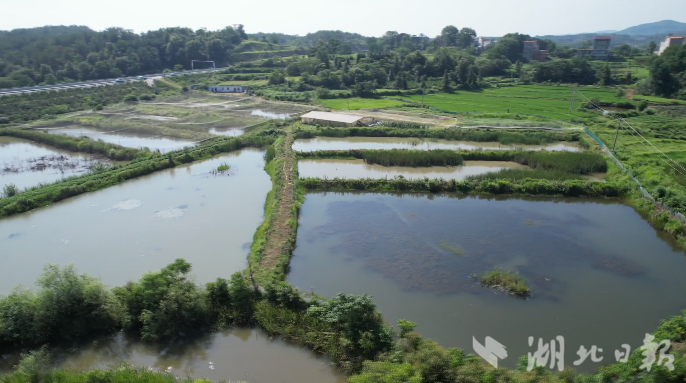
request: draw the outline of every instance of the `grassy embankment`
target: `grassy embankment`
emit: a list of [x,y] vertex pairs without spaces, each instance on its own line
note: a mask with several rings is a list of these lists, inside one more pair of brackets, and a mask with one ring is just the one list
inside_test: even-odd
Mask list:
[[155,154],[142,158],[138,158],[124,165],[117,165],[82,175],[72,177],[50,184],[36,186],[14,196],[0,199],[0,217],[13,215],[51,204],[58,201],[87,192],[95,191],[144,175],[201,159],[208,158],[217,154],[237,150],[248,146],[263,147],[275,142],[273,137],[254,134],[235,138],[217,137],[198,146],[164,154]]
[[112,160],[121,161],[131,160],[139,156],[145,156],[148,155],[137,149],[131,148],[127,148],[114,144],[94,140],[87,137],[78,137],[63,135],[57,135],[44,133],[39,131],[25,130],[13,128],[7,128],[5,129],[0,129],[0,136],[9,136],[24,139],[43,144],[59,149],[77,152],[89,153],[106,157]]
[[516,273],[494,269],[483,274],[480,279],[480,284],[485,287],[488,287],[503,291],[510,295],[526,298],[531,295],[532,290],[527,281]]
[[273,187],[268,194],[265,204],[264,221],[256,231],[248,258],[250,275],[257,283],[266,284],[285,279],[292,252],[295,246],[297,231],[299,209],[304,199],[304,195],[298,185],[299,181],[295,155],[291,148],[293,140],[292,127],[286,127],[286,136],[279,137],[267,151],[266,157],[267,163],[264,169],[271,175]]

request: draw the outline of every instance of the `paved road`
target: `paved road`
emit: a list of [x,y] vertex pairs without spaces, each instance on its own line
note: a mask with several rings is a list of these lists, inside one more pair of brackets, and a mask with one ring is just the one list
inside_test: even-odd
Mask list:
[[[109,85],[114,84],[116,79],[112,78],[113,79],[107,79],[79,82],[51,85],[37,86],[20,88],[0,89],[0,96],[7,95],[53,90],[80,88]],[[211,69],[190,70],[192,71],[173,72],[177,74],[204,73],[208,73],[227,69],[225,68],[209,68]],[[149,78],[158,77],[164,77],[169,75],[169,73],[159,73],[155,74],[147,74],[143,76]],[[120,78],[126,81],[139,81],[136,76],[131,76],[129,77],[122,77]]]

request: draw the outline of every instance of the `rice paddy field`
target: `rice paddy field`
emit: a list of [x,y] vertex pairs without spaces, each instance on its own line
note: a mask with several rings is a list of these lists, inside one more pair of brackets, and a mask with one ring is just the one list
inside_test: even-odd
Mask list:
[[[569,115],[569,110],[572,93],[571,88],[564,86],[546,86],[524,85],[519,86],[485,89],[478,92],[458,91],[454,93],[447,93],[429,94],[424,97],[424,104],[450,112],[465,113],[508,113],[517,114],[529,114],[559,120],[571,120],[594,115],[577,110],[583,100],[576,96],[573,113]],[[627,102],[626,98],[617,96],[613,89],[581,88],[584,95],[589,98],[596,98],[605,102]],[[422,95],[413,95],[402,97],[413,102],[422,103]]]

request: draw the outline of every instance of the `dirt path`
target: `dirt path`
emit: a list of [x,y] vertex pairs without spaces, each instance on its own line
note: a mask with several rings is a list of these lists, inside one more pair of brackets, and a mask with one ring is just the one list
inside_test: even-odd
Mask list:
[[293,207],[295,195],[293,175],[291,170],[294,162],[292,150],[293,136],[292,132],[288,130],[284,145],[282,155],[283,162],[281,172],[278,176],[281,176],[283,184],[277,192],[277,197],[276,208],[271,219],[271,229],[268,233],[263,255],[260,264],[260,268],[267,271],[272,274],[279,261],[280,254],[289,254],[293,247],[295,233],[291,233],[291,228],[288,220],[293,217]]

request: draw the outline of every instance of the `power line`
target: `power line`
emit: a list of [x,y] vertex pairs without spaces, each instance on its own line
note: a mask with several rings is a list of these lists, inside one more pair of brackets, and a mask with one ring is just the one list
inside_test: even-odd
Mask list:
[[[686,168],[667,155],[644,137],[624,119],[619,116],[613,116],[618,123],[618,128],[624,123],[629,129],[629,133],[645,147],[678,173],[686,178]],[[586,100],[586,101],[605,115],[611,115],[611,112],[605,110],[586,97],[582,92],[578,91],[579,95]],[[676,165],[678,169],[673,166],[672,164]],[[664,158],[668,160],[667,162]]]

